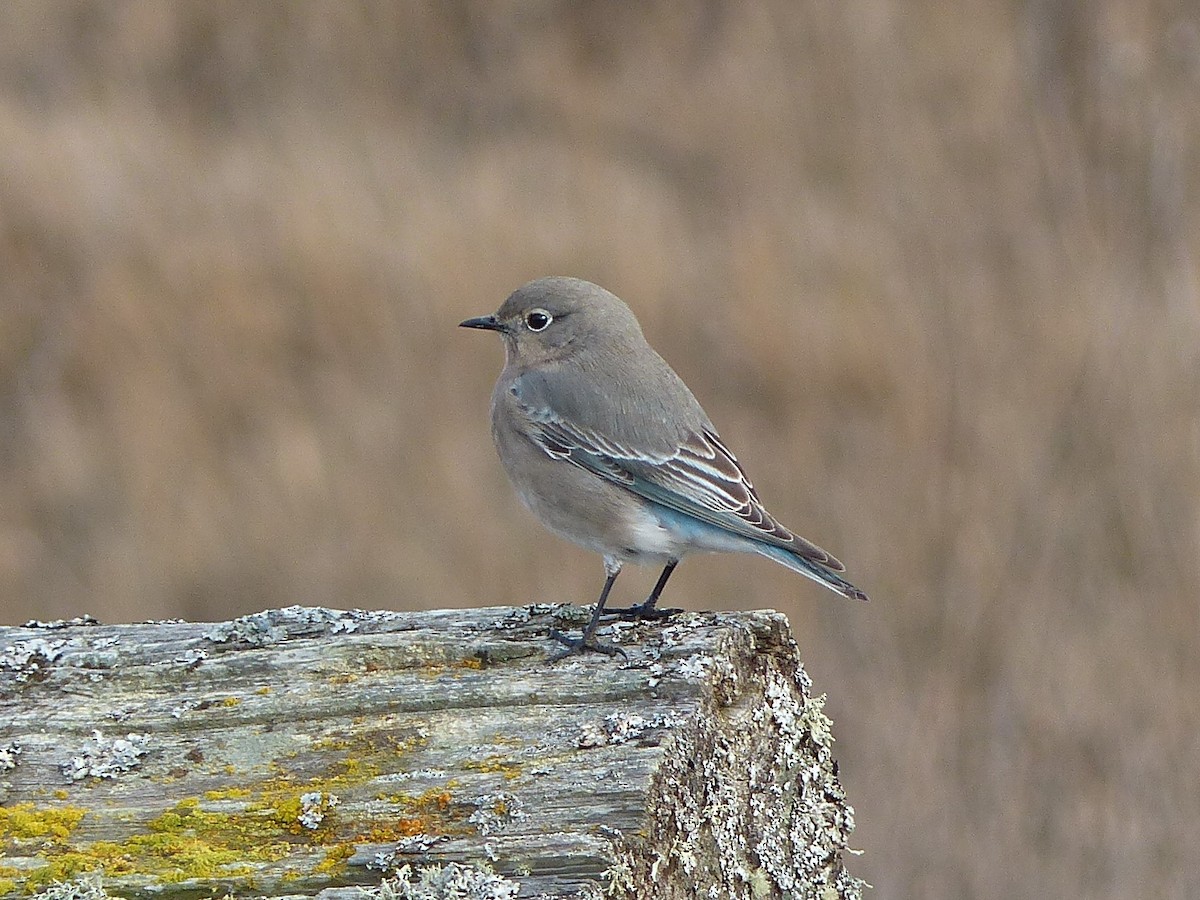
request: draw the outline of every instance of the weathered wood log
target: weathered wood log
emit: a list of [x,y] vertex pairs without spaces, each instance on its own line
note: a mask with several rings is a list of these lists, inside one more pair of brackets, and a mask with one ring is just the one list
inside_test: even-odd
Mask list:
[[584,609],[546,606],[404,613],[285,608],[217,624],[171,622],[109,626],[80,621],[0,629],[0,896],[44,893],[47,897],[356,896],[435,898],[575,897],[680,898],[859,897],[863,885],[842,864],[854,818],[838,780],[828,725],[782,614],[684,614],[663,623],[611,626],[628,659],[589,655],[547,664],[549,627],[575,626]]

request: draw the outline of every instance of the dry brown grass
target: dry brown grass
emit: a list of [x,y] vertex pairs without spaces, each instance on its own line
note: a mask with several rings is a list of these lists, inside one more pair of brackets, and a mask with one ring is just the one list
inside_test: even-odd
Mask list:
[[[599,561],[548,537],[519,510],[491,453],[485,414],[499,346],[453,327],[534,275],[570,272],[602,282],[632,302],[652,340],[692,385],[778,515],[844,558],[875,602],[854,607],[763,561],[703,558],[682,566],[670,598],[696,607],[783,607],[835,719],[845,782],[860,814],[861,871],[885,898],[1198,897],[1200,886],[1200,20],[1186,0],[944,4],[928,2],[759,3],[735,15],[720,4],[468,3],[413,5],[27,2],[0,6],[0,584],[5,622],[93,613],[104,619],[215,618],[287,603],[394,608],[590,599],[599,584]],[[618,586],[635,599],[652,575]]]

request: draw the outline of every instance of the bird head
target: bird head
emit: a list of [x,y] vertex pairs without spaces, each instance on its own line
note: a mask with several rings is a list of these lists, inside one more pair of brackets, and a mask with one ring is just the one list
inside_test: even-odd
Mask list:
[[600,347],[618,353],[645,341],[640,328],[630,309],[615,295],[590,282],[568,277],[546,277],[528,283],[512,293],[495,314],[464,320],[459,326],[499,332],[504,340],[508,365],[525,368],[553,362],[575,354],[586,354]]

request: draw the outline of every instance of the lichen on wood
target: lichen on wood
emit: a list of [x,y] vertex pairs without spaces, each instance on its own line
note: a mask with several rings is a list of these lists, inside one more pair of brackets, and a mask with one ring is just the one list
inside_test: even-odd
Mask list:
[[547,631],[579,615],[578,607],[532,607],[408,613],[288,608],[216,624],[171,622],[108,626],[86,619],[0,630],[0,895],[160,897],[238,896],[413,897],[461,896],[467,885],[484,897],[857,898],[863,887],[842,864],[854,818],[837,777],[829,726],[781,614],[683,614],[666,622],[609,627],[629,659],[583,656],[548,664]]

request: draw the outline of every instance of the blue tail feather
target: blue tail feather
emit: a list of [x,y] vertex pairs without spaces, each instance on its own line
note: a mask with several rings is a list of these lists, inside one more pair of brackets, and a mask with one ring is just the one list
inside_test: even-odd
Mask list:
[[829,569],[813,561],[777,546],[755,542],[753,547],[754,551],[782,565],[823,585],[848,599],[869,600],[865,593]]

